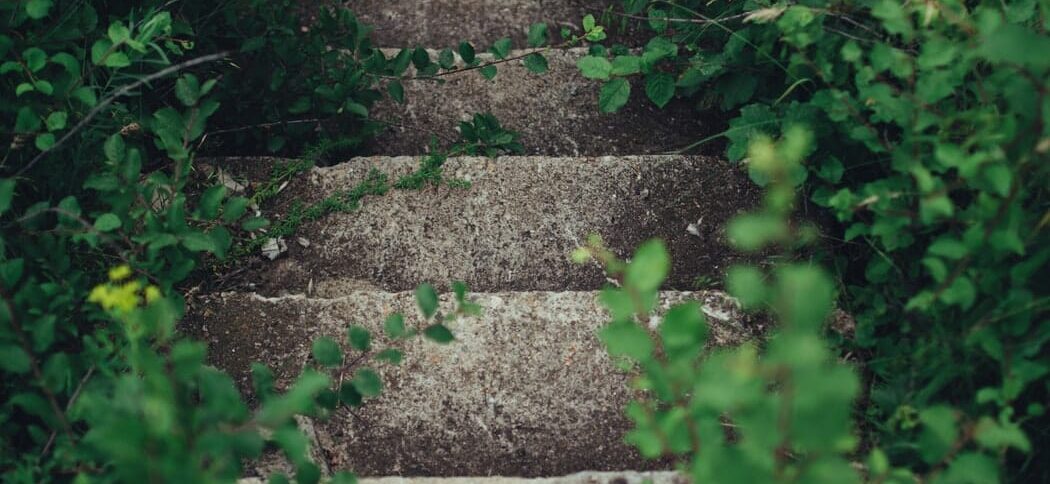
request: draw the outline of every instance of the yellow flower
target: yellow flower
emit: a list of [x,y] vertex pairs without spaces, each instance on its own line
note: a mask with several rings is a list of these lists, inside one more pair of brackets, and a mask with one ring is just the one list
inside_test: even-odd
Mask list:
[[94,287],[90,293],[88,298],[89,302],[94,302],[98,304],[108,311],[125,312],[129,312],[139,305],[141,301],[139,294],[142,284],[138,281],[131,281],[120,286],[115,286],[111,284],[104,284]]
[[162,297],[161,291],[155,286],[150,285],[145,290],[145,298],[147,303],[151,303],[158,299]]
[[108,274],[111,281],[119,281],[127,278],[132,275],[132,269],[128,265],[124,264],[110,269]]

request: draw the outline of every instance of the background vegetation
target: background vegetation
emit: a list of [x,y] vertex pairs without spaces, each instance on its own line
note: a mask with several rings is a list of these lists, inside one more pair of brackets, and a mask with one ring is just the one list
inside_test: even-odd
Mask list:
[[[820,260],[835,271],[837,301],[858,320],[852,337],[832,335],[840,355],[859,358],[862,381],[856,415],[862,441],[846,447],[868,454],[868,480],[970,482],[1041,482],[1050,479],[1047,463],[1048,339],[1048,177],[1050,149],[1050,68],[1049,3],[1042,1],[838,1],[762,2],[625,0],[602,19],[608,26],[642,24],[652,35],[642,52],[597,46],[578,64],[583,75],[604,81],[597,108],[615,112],[631,94],[630,76],[643,77],[644,95],[659,107],[680,96],[702,108],[736,113],[723,134],[729,159],[746,163],[755,183],[770,187],[770,202],[779,206],[791,193],[776,188],[785,176],[815,205],[830,211],[838,222],[823,240]],[[778,479],[807,481],[804,457],[823,450],[805,444],[836,426],[801,425],[778,437],[763,458],[775,460]],[[757,249],[771,240],[805,241],[809,237],[786,218],[768,212],[745,216],[729,226],[729,235],[742,250]],[[739,267],[730,272],[727,286],[734,295],[784,313],[781,305],[792,301],[764,293],[767,284],[783,284],[787,273],[767,274]],[[745,427],[739,451],[727,454],[701,448],[697,463],[732,456],[734,465],[762,469],[774,464],[749,455],[748,437],[765,442],[769,433]],[[765,136],[789,133],[803,125],[813,134],[812,143],[802,143],[798,134],[787,136],[781,165],[789,172],[771,176],[769,160],[779,149],[750,144]],[[764,358],[780,362],[770,370],[792,371],[806,357],[801,352],[785,360],[772,342]],[[831,415],[836,415],[851,398],[806,390]],[[752,402],[723,402],[729,414],[778,401],[750,395]],[[803,466],[793,474],[780,472],[784,451]],[[848,374],[837,374],[841,393],[854,385]],[[643,439],[639,448],[668,450]],[[836,473],[821,467],[821,474],[836,483]],[[703,423],[703,409],[693,407],[695,421]]]
[[[1047,189],[1050,146],[1050,39],[1046,29],[1050,6],[1045,0],[981,1],[804,0],[800,2],[623,0],[601,16],[584,18],[579,32],[563,31],[557,48],[589,41],[591,54],[579,62],[580,74],[604,83],[595,109],[615,113],[634,94],[663,107],[675,98],[734,115],[719,140],[768,192],[763,210],[734,220],[728,235],[742,251],[776,247],[789,254],[809,243],[830,274],[802,261],[770,268],[733,267],[725,285],[748,308],[778,315],[782,328],[766,343],[700,357],[705,323],[695,305],[673,309],[655,340],[636,323],[649,317],[653,294],[666,274],[666,252],[655,241],[640,248],[630,263],[618,261],[595,240],[575,256],[600,260],[624,285],[602,297],[615,321],[601,334],[611,352],[636,364],[650,397],[628,409],[638,427],[626,437],[646,455],[674,454],[700,480],[721,480],[948,482],[1047,481],[1048,299]],[[403,81],[438,81],[447,72],[469,69],[491,79],[502,62],[521,61],[535,74],[547,71],[542,52],[511,58],[509,40],[492,45],[493,62],[482,62],[469,42],[431,57],[424,49],[406,49],[389,58],[370,45],[368,28],[346,10],[324,10],[305,32],[291,1],[141,2],[31,0],[0,3],[0,112],[5,146],[0,166],[0,462],[5,481],[229,481],[268,446],[281,449],[294,465],[299,483],[320,479],[293,415],[323,415],[336,405],[357,405],[382,389],[375,373],[361,365],[347,384],[335,386],[326,372],[345,357],[332,339],[314,345],[314,365],[285,393],[274,393],[268,369],[255,367],[259,407],[250,410],[228,376],[204,364],[204,346],[181,338],[174,326],[185,310],[179,287],[194,271],[240,251],[271,224],[249,208],[256,200],[234,194],[193,170],[196,153],[351,151],[382,125],[368,119],[369,109],[382,95],[404,102]],[[361,197],[442,182],[441,165],[448,154],[518,152],[518,140],[491,117],[479,115],[462,128],[463,140],[424,159],[418,172],[392,183],[377,176],[269,228],[294,231],[295,221],[353,207]],[[390,365],[401,360],[396,348],[374,349],[368,333],[349,328],[346,346]],[[437,318],[420,328],[406,328],[395,316],[386,327],[392,338],[421,335],[446,344],[452,337]],[[641,52],[607,43],[607,30],[639,25],[651,32]],[[857,318],[854,334],[825,333],[821,326],[833,300]],[[819,232],[788,215],[798,207],[829,212],[837,222]],[[433,290],[424,285],[416,294],[423,314],[435,318]],[[528,45],[547,46],[558,33],[532,25]],[[476,311],[457,285],[460,312]],[[631,77],[640,77],[644,93],[632,93]]]

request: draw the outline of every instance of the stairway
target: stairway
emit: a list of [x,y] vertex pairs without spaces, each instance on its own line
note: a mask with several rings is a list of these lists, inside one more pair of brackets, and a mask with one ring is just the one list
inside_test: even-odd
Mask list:
[[[702,138],[712,130],[682,103],[660,112],[636,95],[620,115],[599,115],[596,105],[598,85],[577,76],[574,64],[582,49],[549,53],[551,71],[544,75],[527,74],[518,63],[503,64],[492,82],[473,72],[451,76],[447,84],[407,83],[405,105],[386,102],[372,112],[378,117],[400,121],[370,147],[376,155],[313,170],[293,188],[295,197],[308,201],[354,185],[373,167],[396,177],[415,168],[425,150],[428,131],[445,132],[474,112],[492,111],[507,128],[520,132],[529,156],[452,158],[445,165],[445,176],[470,182],[469,188],[444,186],[366,198],[358,211],[331,215],[303,226],[285,253],[236,288],[194,300],[189,333],[208,343],[214,363],[230,373],[244,390],[250,387],[249,364],[259,360],[274,368],[279,388],[291,381],[309,361],[311,341],[322,334],[344,342],[347,324],[364,325],[382,342],[383,320],[393,312],[404,312],[409,326],[420,323],[411,290],[426,281],[447,292],[451,281],[466,281],[483,314],[451,323],[457,341],[445,347],[419,340],[407,344],[401,366],[380,366],[385,387],[382,395],[352,413],[343,409],[326,421],[308,422],[322,469],[355,471],[366,483],[588,483],[683,482],[663,461],[646,461],[622,439],[631,426],[622,409],[632,397],[630,375],[620,370],[599,343],[595,332],[608,320],[596,297],[607,281],[599,267],[570,264],[568,254],[590,234],[600,234],[615,253],[627,257],[638,243],[654,237],[665,239],[675,261],[661,297],[661,311],[677,301],[700,300],[711,326],[712,345],[738,344],[763,332],[767,323],[741,313],[732,300],[718,291],[697,290],[697,277],[719,279],[725,267],[740,258],[725,245],[723,227],[730,217],[757,204],[759,194],[741,170],[717,158],[658,154]],[[349,1],[363,20],[377,24],[377,42],[394,47],[418,41],[439,48],[465,39],[484,45],[506,35],[520,41],[532,21],[576,20],[605,2],[590,0],[431,0],[423,2]],[[262,479],[282,463],[271,462],[253,470]],[[445,293],[440,303],[447,312],[453,299]]]

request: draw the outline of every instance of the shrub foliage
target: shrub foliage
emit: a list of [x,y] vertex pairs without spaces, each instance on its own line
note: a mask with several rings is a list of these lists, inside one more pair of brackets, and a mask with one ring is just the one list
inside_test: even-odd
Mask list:
[[[627,77],[642,77],[646,97],[659,107],[678,96],[705,109],[722,109],[735,114],[724,133],[729,158],[746,164],[756,184],[774,183],[748,143],[804,124],[815,138],[802,155],[808,162],[794,165],[788,177],[803,190],[811,203],[827,209],[838,222],[825,245],[824,261],[836,269],[839,301],[857,320],[856,336],[838,341],[841,352],[862,357],[865,374],[860,419],[871,454],[868,478],[887,479],[894,465],[913,474],[947,482],[992,482],[1001,477],[1020,480],[1048,479],[1044,449],[1048,390],[1046,344],[1050,338],[1048,284],[1047,187],[1050,151],[1050,36],[1047,32],[1050,4],[1044,1],[979,1],[805,0],[797,2],[679,0],[675,1],[624,0],[602,20],[609,25],[640,25],[652,34],[641,52],[597,46],[578,64],[583,75],[604,82],[598,108],[615,112],[631,93]],[[744,248],[757,247],[765,238],[787,234],[792,224],[762,215],[749,215],[731,226],[729,235]],[[746,301],[762,279],[754,272],[730,272],[729,288]]]

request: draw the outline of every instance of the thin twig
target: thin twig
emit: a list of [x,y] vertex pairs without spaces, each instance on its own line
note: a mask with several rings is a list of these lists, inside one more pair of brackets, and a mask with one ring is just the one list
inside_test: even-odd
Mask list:
[[14,175],[16,177],[20,176],[30,169],[47,155],[59,148],[75,134],[85,127],[93,118],[117,99],[130,93],[134,90],[143,85],[176,72],[205,63],[225,58],[229,55],[229,50],[204,56],[165,68],[130,84],[124,86],[109,96],[105,98],[83,118],[69,131],[53,145],[40,153]]
[[[67,414],[79,396],[83,388],[94,372],[96,368],[95,366],[91,366],[84,376],[80,380],[75,390],[68,401],[65,410]],[[57,431],[53,430],[40,455],[42,459],[49,451],[57,436]]]
[[739,14],[718,19],[698,18],[666,18],[643,16],[617,12],[611,12],[615,15],[622,17],[638,20],[644,20],[648,21],[652,20],[673,23],[709,24],[712,24],[724,21],[729,21],[744,18],[752,12],[746,12]]

